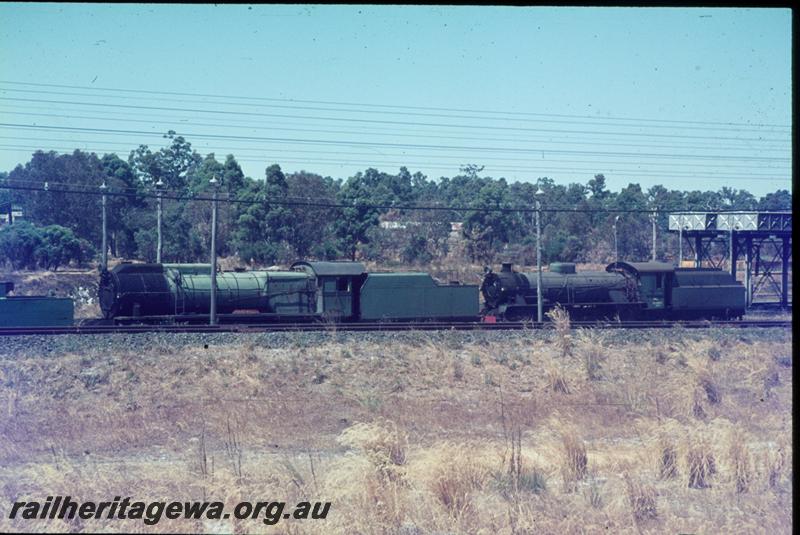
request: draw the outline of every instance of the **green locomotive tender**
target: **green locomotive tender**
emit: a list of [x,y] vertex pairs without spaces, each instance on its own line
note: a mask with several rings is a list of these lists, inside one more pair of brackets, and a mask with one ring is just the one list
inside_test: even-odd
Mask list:
[[74,321],[74,303],[72,299],[46,296],[13,296],[7,295],[15,289],[13,282],[2,281],[0,285],[0,327],[33,327],[56,326],[71,326]]
[[[448,320],[477,321],[479,317],[478,289],[477,285],[437,284],[428,273],[368,273],[363,264],[355,262],[297,262],[287,271],[225,271],[217,274],[217,309],[220,322],[301,321],[319,319],[354,321]],[[133,264],[125,263],[101,274],[99,302],[105,318],[120,323],[174,322],[207,322],[209,314],[211,279],[210,266],[206,264],[181,265],[175,264]]]

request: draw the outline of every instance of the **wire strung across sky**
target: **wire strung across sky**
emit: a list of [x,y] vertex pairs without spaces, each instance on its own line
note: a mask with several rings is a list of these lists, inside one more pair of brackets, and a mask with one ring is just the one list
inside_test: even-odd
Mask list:
[[[171,131],[208,153],[234,151],[237,162],[248,164],[271,162],[327,168],[325,176],[335,168],[355,172],[360,168],[395,166],[419,169],[431,174],[441,170],[454,170],[470,163],[486,164],[487,173],[544,174],[558,179],[559,173],[601,173],[609,177],[673,180],[742,180],[779,183],[791,181],[791,125],[779,124],[557,114],[341,102],[80,86],[0,80],[0,104],[7,102],[10,110],[0,109],[0,114],[22,116],[19,122],[0,123],[0,130],[45,133],[65,137],[37,147],[15,144],[0,145],[0,152],[11,153],[36,150],[114,152],[106,146],[126,144],[108,140],[112,135],[134,140],[127,146],[146,146],[146,141],[165,138],[164,132]],[[140,101],[180,102],[183,106],[139,105]],[[101,128],[97,121],[111,121],[131,128]],[[415,119],[427,117],[445,119],[437,122],[420,122]],[[431,139],[431,143],[408,142],[408,138]],[[289,132],[314,132],[314,136],[295,136]],[[569,129],[569,125],[591,125],[588,129]],[[73,140],[78,133],[96,140]],[[46,124],[37,123],[37,117],[50,117]],[[44,138],[0,136],[38,141]],[[241,146],[215,146],[222,141]],[[263,113],[277,108],[287,113]],[[544,123],[550,128],[526,128]],[[273,135],[258,135],[259,129]]]
[[[743,126],[751,128],[791,128],[791,125],[779,124],[724,122],[647,118],[578,115],[538,113],[515,111],[483,110],[439,107],[431,107],[378,104],[353,103],[330,101],[290,99],[244,96],[220,95],[195,93],[112,88],[12,81],[0,80],[0,85],[8,85],[88,90],[99,92],[127,93],[153,95],[166,95],[197,98],[209,98],[243,100],[251,102],[280,102],[345,106],[357,106],[365,108],[410,110],[445,111],[459,113],[472,113],[537,117],[549,117],[598,119],[618,121],[633,121],[657,123],[686,124],[699,124],[721,126]],[[225,102],[212,102],[216,104],[229,104]],[[339,111],[358,111],[351,109],[347,109]],[[114,95],[114,98],[119,98],[123,95]],[[186,102],[184,97],[180,102]]]
[[[723,180],[774,181],[780,180],[779,175],[785,174],[779,169],[769,173],[746,172],[742,173],[703,171],[684,171],[666,170],[642,171],[633,169],[615,168],[609,168],[609,172],[614,172],[616,176],[643,177],[687,177]],[[527,167],[493,166],[495,171],[507,171],[545,173],[549,171],[556,171],[595,172],[594,168],[541,167],[543,166]],[[388,166],[425,167],[431,169],[450,169],[450,166],[434,163],[399,161],[372,160],[363,163],[364,167]],[[58,146],[51,146],[33,147],[25,145],[10,145],[0,144],[0,150],[17,150],[71,152],[76,147]],[[275,156],[282,163],[336,163],[347,164],[358,163],[353,160],[314,158],[310,159],[306,158],[300,159]],[[78,147],[87,152],[114,152],[112,148],[88,148]],[[259,162],[263,160],[250,158],[245,153],[245,157],[236,158],[236,162]],[[339,154],[335,151],[308,151],[313,152],[332,154]],[[761,166],[761,170],[774,168]],[[737,168],[739,166],[721,166]],[[790,172],[788,167],[785,172]],[[516,160],[528,161],[523,159]]]
[[[513,127],[505,126],[479,125],[468,124],[462,125],[438,123],[427,123],[407,121],[397,121],[351,118],[260,113],[251,111],[215,110],[117,104],[108,104],[89,102],[50,100],[7,97],[0,97],[1,101],[7,101],[100,107],[106,107],[126,109],[166,111],[174,111],[190,113],[200,113],[243,116],[250,117],[256,116],[269,118],[306,119],[325,121],[330,121],[407,126],[441,127],[454,128],[527,132],[541,132],[578,134],[642,136],[647,137],[693,139],[708,139],[710,136],[695,136],[691,135],[614,132]],[[720,139],[742,141],[784,141],[780,139],[764,138],[749,138],[714,136],[713,139]]]
[[[231,198],[222,192],[222,196],[215,199],[221,203],[256,205],[267,205],[305,207],[327,209],[357,209],[419,211],[482,212],[497,213],[519,213],[532,214],[538,211],[550,213],[627,213],[658,214],[666,211],[655,208],[648,209],[602,208],[554,207],[543,204],[540,210],[534,207],[486,206],[456,206],[404,204],[399,203],[387,204],[323,202],[314,201],[307,197],[284,197],[280,199],[267,199],[259,200]],[[1,179],[0,189],[23,191],[34,191],[55,194],[72,194],[137,198],[164,199],[180,201],[214,202],[213,196],[191,194],[183,194],[165,190],[158,192],[144,192],[130,188],[108,188],[104,190],[85,186],[81,189],[63,183],[43,182],[41,186],[24,185],[41,182],[6,179]],[[710,211],[721,213],[743,211],[719,209]],[[685,212],[688,210],[667,210],[671,212]],[[22,183],[23,185],[15,185],[11,183]]]
[[[361,135],[463,140],[526,143],[556,143],[560,145],[590,145],[640,147],[654,149],[709,149],[733,151],[740,151],[747,148],[742,146],[718,145],[703,145],[696,142],[679,142],[675,141],[668,145],[649,143],[618,143],[605,140],[601,141],[584,140],[578,141],[550,136],[535,138],[515,138],[475,137],[448,135],[437,135],[418,130],[413,131],[393,129],[374,130],[374,126],[371,130],[329,130],[317,127],[313,128],[305,128],[287,127],[282,124],[271,123],[267,126],[262,121],[230,123],[227,119],[216,119],[227,123],[203,123],[187,117],[139,114],[134,117],[119,115],[114,116],[106,114],[99,116],[76,115],[59,113],[41,113],[42,107],[35,107],[35,112],[23,111],[26,107],[16,106],[11,109],[1,109],[0,113],[10,115],[103,121],[152,124],[155,120],[168,124],[181,123],[181,126],[188,126],[258,130],[308,132],[328,134]],[[779,140],[759,139],[758,142],[783,143],[785,147],[759,147],[758,151],[787,152],[791,139]],[[163,137],[163,132],[152,132],[152,136]],[[203,120],[216,120],[213,118],[206,118]],[[152,117],[149,119],[142,119],[142,117]],[[707,138],[712,141],[716,138]]]
[[[790,162],[792,158],[772,157],[708,155],[641,153],[566,150],[556,149],[465,146],[458,146],[351,141],[344,141],[302,138],[289,138],[189,133],[181,132],[174,135],[193,138],[265,141],[279,143],[291,143],[321,145],[346,145],[398,148],[416,148],[451,151],[456,150],[479,152],[542,153],[624,156],[631,156],[639,158],[689,158],[707,160],[774,161],[781,161]],[[122,129],[90,128],[78,127],[64,127],[52,125],[43,125],[12,123],[0,123],[0,127],[39,130],[81,132],[91,132],[109,134],[153,135],[153,132]]]

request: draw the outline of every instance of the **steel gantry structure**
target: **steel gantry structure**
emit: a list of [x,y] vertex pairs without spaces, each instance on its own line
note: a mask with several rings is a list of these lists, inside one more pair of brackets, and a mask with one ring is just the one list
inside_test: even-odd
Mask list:
[[727,267],[736,279],[740,257],[744,260],[744,281],[748,306],[753,304],[755,297],[759,297],[761,302],[773,302],[785,307],[791,305],[791,270],[792,212],[745,211],[737,212],[710,212],[677,212],[669,214],[669,230],[679,234],[679,266],[683,260],[683,244],[685,240],[693,257],[695,268],[708,267],[721,269]]

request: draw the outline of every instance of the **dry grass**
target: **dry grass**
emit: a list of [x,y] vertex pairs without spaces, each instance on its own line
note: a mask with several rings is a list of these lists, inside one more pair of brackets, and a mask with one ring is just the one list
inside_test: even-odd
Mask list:
[[572,350],[572,336],[570,332],[571,323],[569,313],[558,304],[554,309],[550,311],[546,314],[550,319],[556,332],[556,339],[557,345],[562,356],[567,356],[571,354]]
[[754,472],[752,454],[748,445],[742,432],[738,432],[730,439],[729,456],[731,464],[731,476],[733,480],[736,493],[739,494],[748,492],[753,482],[754,476]]
[[[766,356],[791,354],[791,334],[778,332],[686,332],[673,333],[575,333],[570,354],[564,353],[557,332],[535,331],[488,340],[439,334],[394,337],[391,343],[353,342],[349,333],[336,333],[316,345],[295,341],[276,346],[247,336],[236,344],[179,346],[153,340],[144,351],[110,353],[107,345],[74,353],[4,354],[0,347],[0,490],[4,502],[65,493],[79,499],[132,495],[137,499],[222,500],[230,507],[242,499],[329,500],[334,504],[326,521],[286,521],[270,527],[254,520],[211,523],[164,520],[155,527],[133,522],[90,520],[70,523],[0,519],[0,531],[42,531],[415,534],[434,533],[724,533],[790,533],[792,529],[792,368]],[[589,353],[602,366],[594,377],[586,366]],[[719,347],[719,359],[709,357]]]
[[634,520],[638,524],[657,518],[658,515],[656,505],[656,491],[654,487],[633,479],[626,474],[624,478],[626,485],[628,499]]
[[668,438],[661,438],[658,449],[659,453],[657,466],[657,470],[659,479],[666,480],[673,479],[678,477],[678,455],[676,447]]
[[569,492],[574,490],[577,486],[577,483],[585,478],[587,471],[588,462],[585,445],[581,439],[577,437],[575,433],[569,432],[562,437],[563,453],[563,459],[561,468],[565,491]]
[[691,445],[686,454],[686,463],[688,467],[688,488],[703,489],[711,486],[710,478],[716,473],[716,464],[714,456],[708,444],[700,443]]

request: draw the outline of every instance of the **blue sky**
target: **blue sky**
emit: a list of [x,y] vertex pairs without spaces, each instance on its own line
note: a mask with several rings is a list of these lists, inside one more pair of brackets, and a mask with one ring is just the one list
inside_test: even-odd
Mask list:
[[612,190],[636,181],[646,188],[658,183],[676,189],[744,188],[758,195],[781,188],[791,189],[791,13],[789,9],[461,7],[443,6],[362,6],[15,4],[0,4],[0,171],[28,161],[33,148],[64,150],[77,148],[125,155],[138,145],[163,146],[161,134],[172,128],[185,136],[201,153],[234,154],[248,175],[262,179],[266,165],[278,162],[285,171],[305,170],[344,178],[370,166],[394,173],[401,164],[434,178],[457,175],[460,164],[480,164],[488,176],[527,181],[546,175],[558,183],[585,182],[597,172],[604,173]]

